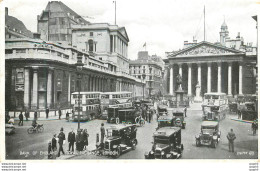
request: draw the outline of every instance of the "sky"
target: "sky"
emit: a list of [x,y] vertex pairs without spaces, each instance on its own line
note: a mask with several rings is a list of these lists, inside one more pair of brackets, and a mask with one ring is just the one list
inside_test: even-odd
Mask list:
[[[165,52],[175,51],[183,48],[184,41],[192,42],[193,38],[199,42],[203,41],[204,22],[203,15],[204,6],[205,4],[206,41],[213,43],[219,41],[219,35],[221,24],[225,21],[228,27],[230,38],[234,40],[238,33],[243,37],[245,42],[252,42],[255,46],[257,41],[256,22],[251,17],[256,15],[260,8],[260,0],[117,0],[117,25],[125,27],[130,40],[128,50],[128,57],[136,60],[138,51],[146,50],[143,46],[146,41],[146,49],[150,55],[157,55],[165,58]],[[106,23],[115,24],[115,8],[113,0],[64,0],[61,1],[81,16],[90,17],[85,19],[93,23]],[[27,28],[33,32],[37,32],[37,15],[40,15],[47,5],[48,0],[4,0],[4,5],[9,8],[9,15],[16,17],[24,23]]]

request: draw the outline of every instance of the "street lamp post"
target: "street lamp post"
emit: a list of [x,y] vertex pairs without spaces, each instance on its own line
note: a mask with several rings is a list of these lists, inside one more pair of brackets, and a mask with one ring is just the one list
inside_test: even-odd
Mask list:
[[84,64],[82,62],[82,55],[80,52],[77,57],[77,63],[75,64],[76,66],[77,74],[77,78],[78,94],[78,129],[80,129],[80,93],[81,89],[80,84],[81,76],[81,72],[83,68]]
[[145,74],[142,74],[143,82],[143,101],[144,99],[144,92],[145,80]]

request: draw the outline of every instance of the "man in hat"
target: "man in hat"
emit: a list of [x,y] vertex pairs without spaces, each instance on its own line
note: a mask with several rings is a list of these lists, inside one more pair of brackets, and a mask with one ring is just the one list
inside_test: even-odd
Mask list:
[[235,132],[234,134],[233,129],[231,129],[227,136],[227,138],[229,142],[229,152],[234,152],[234,140],[236,139]]
[[21,126],[23,126],[23,117],[22,110],[19,115],[19,121],[18,125]]
[[[74,144],[76,140],[76,136],[73,130],[73,129],[72,127],[71,132],[69,132],[68,137],[69,146],[69,150],[67,151],[74,153]],[[71,152],[70,150],[71,148]]]
[[65,139],[65,134],[63,133],[63,129],[62,127],[58,136],[58,142],[59,146],[58,157],[60,156],[60,152],[63,152],[61,153],[65,154],[63,148],[63,142]]
[[100,143],[104,143],[105,132],[104,123],[101,123],[101,129],[100,127],[101,135],[101,139]]
[[46,120],[48,118],[49,112],[49,108],[47,106],[45,113],[46,111]]

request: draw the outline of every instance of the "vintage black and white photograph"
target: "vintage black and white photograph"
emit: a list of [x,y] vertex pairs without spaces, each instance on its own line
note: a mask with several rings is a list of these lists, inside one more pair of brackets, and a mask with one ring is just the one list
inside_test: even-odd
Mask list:
[[258,159],[258,47],[258,13],[260,2],[252,0],[193,0],[73,0],[52,1],[44,0],[9,0],[4,2],[5,14],[5,41],[4,70],[5,83],[3,100],[5,104],[5,129],[1,130],[5,138],[5,160],[88,160],[157,159],[161,160],[206,159]]

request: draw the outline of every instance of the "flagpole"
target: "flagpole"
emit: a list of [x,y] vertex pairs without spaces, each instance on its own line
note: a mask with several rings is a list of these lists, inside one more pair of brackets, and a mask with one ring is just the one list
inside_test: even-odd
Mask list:
[[115,26],[116,24],[116,1],[114,1],[115,5]]
[[205,40],[205,4],[204,6],[204,42]]

